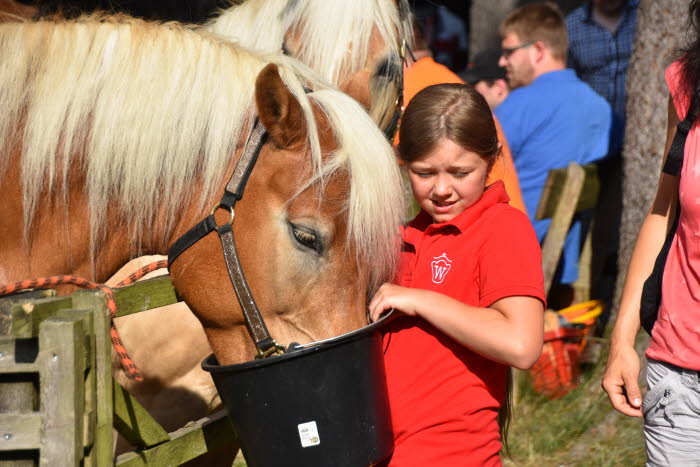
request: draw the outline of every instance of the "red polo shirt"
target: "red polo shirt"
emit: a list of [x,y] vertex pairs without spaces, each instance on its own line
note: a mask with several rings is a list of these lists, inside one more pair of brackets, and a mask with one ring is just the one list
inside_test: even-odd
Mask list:
[[[499,454],[501,448],[497,414],[505,395],[506,373],[507,367],[483,357],[454,341],[422,319],[402,316],[389,324],[384,338],[387,378],[396,444],[389,466],[466,466],[492,466],[501,464]],[[509,205],[503,183],[499,181],[489,187],[480,200],[448,223],[432,224],[430,216],[422,211],[403,231],[404,242],[397,284],[439,292],[473,306],[487,307],[502,298],[510,296],[532,296],[544,302],[543,277],[541,266],[541,251],[534,231],[526,215]]]

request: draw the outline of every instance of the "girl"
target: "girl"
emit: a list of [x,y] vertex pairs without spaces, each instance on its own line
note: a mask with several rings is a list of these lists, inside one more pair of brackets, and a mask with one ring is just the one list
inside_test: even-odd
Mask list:
[[510,206],[502,181],[486,186],[487,177],[500,150],[493,118],[485,99],[469,86],[460,84],[440,84],[425,88],[412,99],[402,118],[399,149],[400,163],[407,169],[412,191],[421,211],[403,231],[401,261],[396,284],[384,284],[368,305],[373,321],[390,308],[402,314],[388,325],[385,338],[385,360],[396,447],[389,466],[475,465],[489,466],[500,465],[499,407],[505,402],[508,366],[527,369],[536,361],[542,349],[544,297],[540,247],[527,216]]
[[[628,416],[644,417],[644,431],[648,465],[698,465],[700,446],[700,351],[697,340],[700,335],[700,255],[698,240],[700,229],[700,133],[697,126],[698,108],[700,101],[700,0],[693,0],[689,7],[691,31],[690,40],[680,52],[680,58],[669,66],[665,73],[669,91],[666,154],[654,201],[641,227],[630,261],[623,289],[618,316],[612,333],[608,363],[603,379],[603,387],[615,409]],[[640,360],[635,350],[635,339],[640,327],[640,306],[645,282],[655,267],[656,258],[665,242],[665,238],[675,221],[677,225],[662,272],[660,304],[654,311],[658,313],[646,354],[647,394],[643,401],[637,380],[640,373]],[[678,129],[687,134],[684,146],[673,141]],[[678,161],[675,156],[681,156],[682,166],[666,165],[667,158]],[[696,104],[695,112],[688,114],[693,100]],[[677,220],[676,208],[679,203],[681,209]],[[688,117],[685,124],[677,125]]]

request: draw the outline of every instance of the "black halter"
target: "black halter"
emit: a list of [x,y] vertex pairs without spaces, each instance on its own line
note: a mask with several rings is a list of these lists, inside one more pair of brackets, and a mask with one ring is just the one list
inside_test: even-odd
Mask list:
[[[246,184],[268,135],[262,124],[256,120],[252,131],[248,138],[242,154],[226,186],[224,194],[220,202],[213,207],[211,214],[197,224],[178,239],[169,249],[168,264],[170,268],[178,256],[212,231],[217,231],[222,247],[224,257],[229,276],[245,318],[247,328],[257,348],[256,358],[261,358],[276,354],[285,352],[285,347],[279,344],[271,337],[245,278],[238,256],[232,226],[235,215],[234,206],[242,197]],[[213,214],[220,209],[226,209],[230,214],[230,219],[222,225],[217,225]]]

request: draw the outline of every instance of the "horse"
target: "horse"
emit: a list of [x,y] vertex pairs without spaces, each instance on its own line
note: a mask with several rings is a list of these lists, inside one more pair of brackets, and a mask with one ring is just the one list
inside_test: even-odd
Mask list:
[[18,18],[30,18],[35,16],[38,12],[38,8],[34,6],[18,2],[14,0],[0,0],[0,21],[16,20]]
[[247,0],[222,11],[205,25],[206,29],[254,50],[268,54],[285,53],[297,58],[364,105],[382,130],[394,134],[401,102],[403,67],[406,50],[412,44],[412,24],[408,0],[358,0],[337,2],[325,0]]
[[[404,214],[400,175],[390,144],[358,102],[330,87],[298,61],[282,56],[263,56],[190,26],[152,23],[123,16],[92,16],[69,20],[13,22],[0,24],[0,190],[0,237],[0,284],[40,276],[75,274],[104,282],[132,257],[148,254],[166,254],[170,245],[215,206],[257,117],[269,134],[236,211],[233,226],[243,271],[272,335],[279,342],[309,342],[338,335],[364,325],[367,296],[393,273],[397,255],[397,233]],[[197,371],[209,344],[222,365],[249,360],[254,353],[236,297],[230,285],[219,241],[210,234],[183,253],[169,270],[175,289],[194,314],[157,315],[154,310],[129,317],[130,326],[116,325],[146,380],[134,388],[144,403],[169,430],[203,415],[216,390],[206,374],[195,383],[187,376]],[[200,404],[187,410],[187,397]]]

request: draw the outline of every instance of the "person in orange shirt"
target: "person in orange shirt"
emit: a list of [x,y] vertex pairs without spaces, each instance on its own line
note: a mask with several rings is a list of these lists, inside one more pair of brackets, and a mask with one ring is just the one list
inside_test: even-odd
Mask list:
[[[443,65],[438,63],[432,58],[432,54],[425,41],[419,25],[414,22],[414,49],[412,53],[412,57],[408,57],[406,66],[404,70],[404,105],[407,106],[410,101],[419,91],[433,84],[450,83],[465,84],[459,76]],[[510,200],[509,204],[527,214],[523,200],[517,175],[513,162],[511,152],[499,122],[494,115],[499,142],[502,146],[502,152],[491,171],[487,183],[490,184],[498,180],[503,181]],[[393,143],[398,144],[399,138],[398,131]]]

